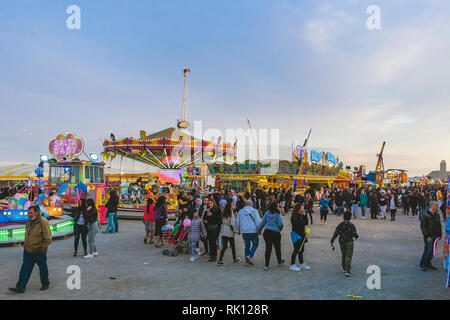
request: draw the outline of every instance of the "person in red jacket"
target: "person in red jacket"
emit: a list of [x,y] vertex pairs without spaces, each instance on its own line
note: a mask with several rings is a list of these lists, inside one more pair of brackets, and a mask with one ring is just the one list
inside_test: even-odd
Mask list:
[[146,233],[144,239],[144,243],[148,243],[146,242],[150,235],[150,240],[149,244],[152,244],[155,230],[154,206],[154,201],[150,198],[147,200],[147,204],[144,209],[144,213],[143,220],[145,227],[145,229]]

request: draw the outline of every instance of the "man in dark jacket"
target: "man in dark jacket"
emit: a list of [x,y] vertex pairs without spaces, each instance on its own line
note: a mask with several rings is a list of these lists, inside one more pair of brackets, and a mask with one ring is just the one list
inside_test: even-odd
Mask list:
[[431,201],[429,210],[423,217],[420,225],[423,236],[425,246],[424,251],[420,263],[420,270],[425,271],[429,269],[436,270],[436,268],[431,263],[433,256],[433,245],[436,239],[442,237],[442,228],[438,211],[438,205],[436,201]]

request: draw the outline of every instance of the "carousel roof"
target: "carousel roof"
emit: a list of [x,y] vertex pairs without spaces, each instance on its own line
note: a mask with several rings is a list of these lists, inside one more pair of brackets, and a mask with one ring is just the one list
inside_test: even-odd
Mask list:
[[[0,169],[0,181],[8,181],[19,180],[36,179],[35,169],[37,168],[37,165],[27,164],[19,164],[15,165],[1,166]],[[48,166],[44,166],[44,176],[48,178]]]

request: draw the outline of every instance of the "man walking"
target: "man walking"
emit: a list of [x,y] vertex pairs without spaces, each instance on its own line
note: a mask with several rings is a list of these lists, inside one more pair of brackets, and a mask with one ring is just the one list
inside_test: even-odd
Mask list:
[[344,212],[343,219],[344,217],[344,221],[339,224],[335,230],[330,243],[334,251],[334,241],[338,235],[339,237],[339,242],[342,255],[342,272],[344,272],[346,277],[351,277],[351,272],[350,272],[353,253],[354,245],[354,239],[358,239],[358,236],[355,225],[352,223],[350,221],[352,215],[351,212]]
[[37,264],[40,271],[40,278],[42,286],[40,290],[47,290],[49,286],[48,270],[46,261],[47,261],[46,255],[48,247],[52,241],[52,237],[48,220],[40,215],[40,210],[38,206],[31,206],[28,210],[29,219],[25,228],[26,229],[24,242],[23,261],[18,281],[15,288],[10,288],[9,290],[16,293],[24,293],[27,284],[31,275],[34,265]]
[[433,245],[436,239],[442,236],[442,228],[438,211],[438,205],[436,201],[431,201],[429,210],[423,217],[420,225],[423,236],[425,246],[424,247],[424,252],[421,259],[420,264],[420,270],[425,271],[430,270],[437,270],[431,263],[433,256]]
[[257,210],[253,208],[251,200],[245,200],[245,207],[241,209],[238,213],[236,220],[236,226],[237,230],[241,233],[244,241],[245,247],[245,265],[254,265],[253,261],[252,259],[254,255],[259,244],[258,229],[260,222],[260,217]]

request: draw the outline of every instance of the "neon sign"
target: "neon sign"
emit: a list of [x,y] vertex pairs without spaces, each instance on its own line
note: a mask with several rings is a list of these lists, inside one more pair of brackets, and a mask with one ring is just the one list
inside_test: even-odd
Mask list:
[[57,138],[52,139],[49,144],[49,150],[50,154],[54,156],[58,161],[63,160],[63,158],[72,159],[79,155],[83,152],[84,148],[84,144],[83,140],[79,137],[72,133],[66,134],[60,134],[55,137]]

